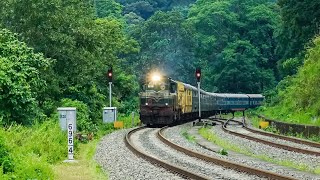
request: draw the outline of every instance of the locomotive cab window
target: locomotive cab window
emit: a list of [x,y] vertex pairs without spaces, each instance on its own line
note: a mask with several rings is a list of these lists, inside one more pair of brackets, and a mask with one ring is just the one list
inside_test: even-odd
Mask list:
[[170,93],[176,93],[176,88],[177,90],[176,85],[175,83],[170,83],[170,88],[169,86]]

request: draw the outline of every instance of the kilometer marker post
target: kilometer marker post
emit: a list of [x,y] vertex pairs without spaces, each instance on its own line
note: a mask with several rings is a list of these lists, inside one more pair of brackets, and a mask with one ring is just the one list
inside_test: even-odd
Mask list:
[[68,118],[68,126],[67,124],[68,132],[68,159],[69,161],[73,161],[74,159],[74,140],[73,129],[73,125],[72,120],[71,122]]
[[76,131],[76,108],[74,107],[60,107],[59,109],[58,107],[60,125],[62,130],[65,132],[67,132],[67,160],[65,160],[62,162],[73,163],[79,162],[74,159],[74,134]]

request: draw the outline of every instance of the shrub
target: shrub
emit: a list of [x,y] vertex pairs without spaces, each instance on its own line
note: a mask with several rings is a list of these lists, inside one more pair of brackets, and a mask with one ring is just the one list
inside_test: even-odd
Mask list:
[[221,150],[220,148],[219,154],[227,156],[228,154],[227,150],[223,148]]
[[55,163],[58,162],[67,157],[67,134],[61,131],[57,120],[48,120],[40,124],[37,124],[31,127],[26,127],[19,125],[13,124],[5,129],[0,129],[0,139],[0,158],[6,157],[2,163],[3,167],[0,173],[2,173],[4,179],[53,179],[53,172],[50,166]]
[[54,175],[52,170],[49,164],[42,158],[36,155],[37,154],[28,153],[27,155],[23,157],[23,161],[19,161],[15,170],[15,174],[14,174],[17,179],[54,179]]
[[14,167],[14,165],[11,158],[7,148],[2,137],[0,137],[0,166],[2,167],[1,170],[2,170],[1,172],[5,174],[9,172],[12,172]]
[[0,102],[0,113],[6,121],[8,123],[14,121],[25,124],[31,124],[33,120],[41,114],[41,111],[38,105],[38,100],[40,96],[46,89],[46,82],[43,77],[49,68],[51,63],[49,59],[43,57],[43,55],[38,53],[34,53],[32,48],[29,48],[25,43],[18,41],[16,35],[5,29],[0,29]]

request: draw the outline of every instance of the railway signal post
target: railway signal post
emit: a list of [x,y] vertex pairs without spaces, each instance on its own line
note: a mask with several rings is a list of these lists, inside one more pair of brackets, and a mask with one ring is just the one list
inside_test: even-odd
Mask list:
[[199,122],[201,122],[201,104],[200,89],[200,84],[201,74],[201,70],[202,69],[198,68],[196,70],[196,75],[198,87],[198,95],[199,103],[198,101],[199,109],[198,107],[199,111]]

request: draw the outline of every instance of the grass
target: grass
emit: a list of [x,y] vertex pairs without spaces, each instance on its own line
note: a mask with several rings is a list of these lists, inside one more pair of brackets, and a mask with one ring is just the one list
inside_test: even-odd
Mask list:
[[[320,142],[320,137],[315,135],[313,136],[307,137],[302,134],[303,133],[297,133],[289,132],[285,134],[283,134],[283,135],[295,137],[312,141],[316,142]],[[259,127],[259,122],[263,120],[262,119],[256,116],[255,113],[249,112],[248,114],[248,118],[250,118],[250,120],[253,126],[257,128]],[[282,134],[275,128],[270,126],[266,128],[263,130],[277,134]]]
[[269,107],[265,107],[263,106],[255,110],[255,113],[260,114],[262,114],[269,118],[274,119],[276,119],[284,122],[298,124],[307,125],[320,126],[320,117],[318,117],[311,114],[314,114],[310,112],[300,111],[291,112],[291,110],[289,110],[280,106]]
[[53,166],[54,173],[55,177],[55,179],[60,180],[68,179],[69,180],[89,180],[94,179],[98,180],[103,179],[107,179],[107,175],[103,172],[100,166],[94,161],[93,157],[95,153],[96,146],[99,141],[100,140],[95,140],[85,144],[81,144],[80,143],[78,153],[75,155],[75,159],[79,162],[75,163],[66,163],[62,162]]
[[[75,158],[79,163],[63,163],[63,160],[67,159],[67,133],[62,131],[57,121],[49,118],[46,122],[28,127],[13,124],[5,128],[0,128],[0,179],[8,180],[13,179],[107,179],[107,176],[93,159],[95,152],[96,146],[101,137],[114,131],[113,123],[98,125],[98,132],[96,132],[93,141],[83,141],[84,144],[75,139]],[[118,120],[120,120],[124,122],[125,127],[131,127],[132,116],[119,116]],[[134,125],[138,124],[139,118],[136,114]]]
[[211,142],[218,145],[224,149],[229,150],[249,156],[255,158],[269,162],[280,165],[292,168],[317,174],[320,174],[320,166],[318,166],[314,169],[302,163],[298,164],[295,162],[287,160],[282,160],[276,159],[264,154],[256,154],[250,151],[250,150],[243,147],[238,147],[240,146],[231,143],[218,136],[211,131],[210,132],[208,128],[203,128],[199,129],[199,134]]
[[182,133],[183,136],[189,141],[194,143],[195,141],[195,137],[190,135],[190,134],[187,133],[187,130],[184,130]]
[[0,145],[2,151],[6,152],[1,158],[9,159],[8,164],[2,162],[1,165],[2,172],[0,172],[0,179],[53,179],[54,175],[50,166],[62,160],[66,155],[65,151],[67,146],[66,138],[66,134],[61,131],[59,126],[56,121],[49,120],[41,124],[36,124],[31,127],[26,127],[13,124],[8,127],[0,129],[0,137],[3,137],[3,141]]

